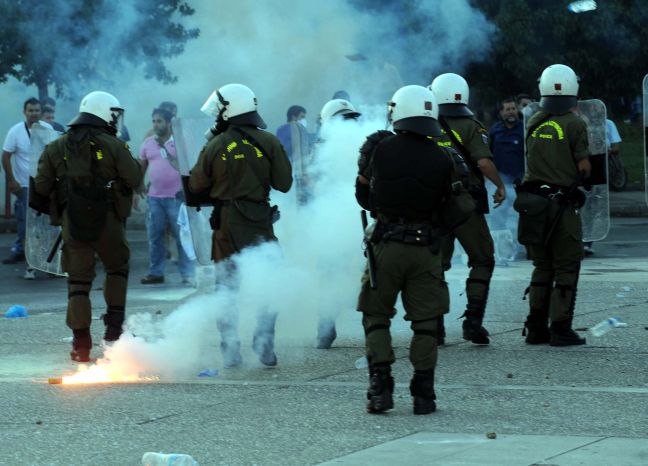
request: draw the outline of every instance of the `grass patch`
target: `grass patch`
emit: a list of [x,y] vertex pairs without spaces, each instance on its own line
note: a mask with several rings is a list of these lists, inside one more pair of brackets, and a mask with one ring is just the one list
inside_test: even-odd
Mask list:
[[622,139],[620,147],[620,155],[628,173],[628,181],[627,190],[643,190],[645,181],[644,164],[644,129],[642,125],[638,123],[628,123],[618,122],[617,127]]

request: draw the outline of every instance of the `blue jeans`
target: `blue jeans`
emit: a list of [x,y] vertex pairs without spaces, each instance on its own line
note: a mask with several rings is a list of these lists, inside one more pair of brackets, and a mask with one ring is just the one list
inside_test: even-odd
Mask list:
[[26,229],[26,211],[28,204],[28,188],[22,187],[17,193],[13,193],[16,198],[14,204],[14,211],[17,223],[17,238],[10,251],[14,254],[24,254],[25,237]]
[[179,227],[177,223],[178,214],[181,201],[175,198],[166,198],[148,197],[147,201],[148,205],[147,227],[149,246],[150,263],[149,270],[149,275],[156,276],[163,276],[166,262],[166,253],[164,243],[164,237],[167,225],[168,225],[176,241],[178,252],[178,266],[180,274],[184,278],[189,278],[195,276],[195,265],[194,261],[189,260],[181,244],[179,234]]

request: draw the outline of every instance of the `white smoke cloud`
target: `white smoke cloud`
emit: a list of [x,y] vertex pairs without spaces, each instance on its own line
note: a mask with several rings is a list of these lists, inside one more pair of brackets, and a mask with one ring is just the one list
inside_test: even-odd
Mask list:
[[[355,201],[354,192],[358,150],[368,134],[384,126],[383,119],[366,119],[362,121],[332,121],[321,130],[324,140],[316,145],[310,172],[314,180],[312,185],[313,199],[306,205],[296,206],[294,193],[274,198],[281,204],[282,220],[275,225],[279,243],[269,243],[246,249],[234,258],[240,284],[227,286],[222,280],[218,280],[216,291],[192,299],[164,318],[139,313],[128,318],[128,329],[137,337],[125,336],[106,351],[107,361],[100,362],[112,373],[137,373],[142,376],[157,375],[169,379],[191,376],[207,367],[223,367],[217,345],[220,340],[216,319],[229,317],[236,308],[242,345],[249,347],[259,311],[268,310],[278,312],[277,339],[280,361],[284,345],[293,345],[291,357],[301,347],[314,347],[318,316],[334,318],[340,313],[354,313],[364,260],[362,249],[362,230],[359,217],[360,208]],[[204,242],[211,242],[211,237],[204,237]]]
[[[199,117],[199,108],[213,89],[229,82],[240,82],[252,87],[259,99],[259,111],[272,130],[285,121],[285,110],[294,103],[306,106],[311,123],[336,90],[348,90],[355,106],[366,115],[360,122],[334,122],[321,133],[326,142],[316,145],[312,173],[317,180],[311,204],[296,207],[293,194],[272,196],[282,207],[282,220],[275,226],[280,243],[248,249],[236,258],[241,279],[240,289],[223,289],[183,304],[173,314],[159,320],[146,314],[129,317],[129,328],[137,337],[126,336],[105,353],[109,360],[143,374],[155,373],[170,379],[196,374],[195,370],[219,364],[217,317],[231,310],[234,302],[239,310],[242,344],[247,347],[258,310],[268,306],[279,312],[277,340],[279,347],[289,341],[313,347],[318,316],[354,311],[364,259],[361,248],[362,233],[354,190],[358,151],[367,134],[385,127],[385,101],[403,84],[428,84],[435,72],[460,71],[468,61],[485,54],[492,28],[466,0],[447,0],[413,3],[422,20],[417,33],[404,34],[401,15],[391,12],[361,12],[345,0],[330,0],[316,4],[295,0],[218,2],[193,0],[196,14],[185,21],[187,27],[200,27],[201,37],[188,43],[184,54],[167,62],[171,71],[179,76],[178,84],[167,86],[135,77],[143,75],[141,69],[127,70],[112,88],[103,89],[115,94],[126,109],[126,122],[133,138],[131,145],[135,151],[150,123],[150,111],[164,99],[177,102],[180,117]],[[0,87],[5,110],[1,117],[0,128],[8,128],[21,118],[22,100],[36,92],[14,82]],[[76,114],[77,102],[59,102],[57,120],[67,122]],[[105,34],[118,34],[122,25],[114,24]],[[360,54],[367,59],[352,61],[346,57]],[[125,10],[126,22],[134,16]],[[96,88],[80,89],[80,95]],[[148,40],[144,29],[140,40]]]
[[[433,74],[445,71],[460,71],[470,60],[479,60],[486,55],[493,28],[479,11],[471,7],[467,0],[449,0],[412,2],[409,6],[421,20],[417,30],[404,30],[402,5],[381,11],[361,11],[346,0],[329,0],[315,5],[308,1],[277,0],[270,2],[243,0],[235,2],[191,0],[195,15],[181,19],[187,28],[200,27],[200,37],[187,43],[185,53],[168,61],[168,68],[179,77],[177,84],[167,85],[143,78],[143,67],[115,68],[99,55],[93,64],[99,75],[114,80],[113,86],[79,80],[76,92],[80,96],[99,87],[115,94],[126,108],[126,120],[133,138],[132,145],[137,149],[144,133],[150,126],[150,112],[163,100],[178,102],[180,117],[197,117],[201,105],[213,89],[230,82],[241,82],[255,90],[259,99],[261,113],[273,129],[285,121],[285,111],[291,104],[301,104],[309,110],[309,119],[314,122],[321,106],[339,89],[347,89],[355,103],[382,104],[403,84],[429,84]],[[120,53],[117,39],[139,22],[130,2],[113,2],[114,16],[107,12],[105,20],[91,35],[96,43],[102,43],[104,49]],[[35,88],[23,88],[11,79],[10,84],[0,86],[0,94],[6,110],[0,118],[0,132],[21,120],[22,101],[37,93]],[[75,59],[74,53],[61,47],[54,34],[58,25],[48,18],[47,29],[37,32],[42,44],[37,48],[47,55],[54,56],[59,75],[66,73],[66,64]],[[75,115],[79,102],[60,101],[56,119],[66,124]],[[89,34],[82,25],[71,22],[67,16],[60,15],[70,33],[77,35]],[[345,57],[361,53],[367,60],[351,61]],[[145,29],[136,40],[150,40]],[[63,12],[70,8],[67,2],[58,1]]]

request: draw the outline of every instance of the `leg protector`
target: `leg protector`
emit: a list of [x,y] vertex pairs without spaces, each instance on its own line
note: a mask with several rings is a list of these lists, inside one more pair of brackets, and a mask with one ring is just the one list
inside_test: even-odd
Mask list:
[[434,370],[420,371],[416,370],[410,384],[410,392],[413,398],[413,413],[416,415],[430,414],[436,410],[436,396],[434,390]]
[[368,413],[375,414],[381,413],[393,408],[393,399],[394,381],[391,375],[391,365],[375,365],[370,367],[369,387],[367,393],[368,404],[367,409]]
[[437,335],[437,345],[440,346],[444,345],[445,343],[446,332],[444,322],[444,317],[443,315],[438,318]]

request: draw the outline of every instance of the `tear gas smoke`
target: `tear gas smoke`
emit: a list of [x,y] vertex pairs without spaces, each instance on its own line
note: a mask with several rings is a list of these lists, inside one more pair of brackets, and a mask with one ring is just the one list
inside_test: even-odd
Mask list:
[[[96,67],[116,83],[112,86],[80,81],[77,96],[101,87],[117,96],[124,107],[135,153],[145,131],[150,127],[150,110],[165,100],[177,102],[180,117],[198,117],[201,104],[214,89],[229,82],[240,82],[254,89],[259,101],[259,111],[272,129],[285,121],[285,110],[294,103],[308,108],[311,122],[334,91],[345,89],[364,116],[360,122],[332,122],[321,130],[324,141],[316,146],[311,170],[313,198],[307,205],[297,206],[293,194],[272,196],[282,207],[282,219],[275,227],[281,245],[267,244],[244,251],[235,259],[242,279],[239,286],[220,286],[217,292],[188,301],[165,319],[143,314],[130,316],[127,326],[137,337],[126,336],[107,350],[100,364],[125,373],[155,374],[165,378],[192,376],[219,357],[216,318],[231,313],[232,305],[238,307],[242,346],[249,347],[249,334],[255,323],[257,310],[268,306],[279,312],[277,339],[279,347],[291,341],[313,347],[318,315],[354,312],[363,264],[359,210],[353,194],[358,150],[368,133],[385,127],[385,102],[401,85],[415,83],[428,85],[434,75],[447,71],[461,72],[466,63],[486,57],[494,27],[466,0],[443,0],[436,2],[412,2],[408,7],[420,21],[413,26],[395,6],[361,9],[349,0],[332,0],[314,5],[310,2],[240,0],[234,3],[191,0],[196,15],[182,20],[187,28],[200,27],[200,38],[187,43],[185,53],[167,62],[169,69],[179,77],[177,85],[165,86],[157,82],[132,78],[144,75],[139,66],[120,75],[98,57]],[[6,110],[0,127],[7,128],[21,118],[22,100],[36,92],[12,81],[0,88]],[[119,34],[136,18],[124,3],[115,3],[115,8],[124,8],[93,40],[102,41],[105,35]],[[57,108],[57,121],[67,122],[77,113],[78,101],[60,102]],[[70,50],[59,50],[56,55],[63,65],[74,57]],[[148,40],[144,30],[140,40]]]
[[[277,338],[279,349],[286,345],[313,346],[319,315],[333,318],[340,313],[354,313],[364,260],[359,212],[354,196],[354,182],[357,170],[358,150],[368,134],[385,126],[381,118],[358,121],[344,120],[328,122],[321,130],[322,139],[314,148],[313,162],[309,168],[312,198],[306,205],[297,205],[294,191],[280,197],[273,193],[273,200],[281,205],[282,219],[275,227],[280,243],[267,243],[243,250],[234,260],[239,280],[229,284],[224,278],[226,270],[218,266],[216,291],[190,300],[166,317],[161,319],[149,314],[138,314],[128,317],[128,334],[106,350],[105,357],[97,363],[103,373],[113,374],[113,380],[128,380],[128,375],[136,374],[140,377],[158,376],[164,379],[174,379],[196,375],[203,367],[213,367],[219,359],[217,319],[232,319],[231,323],[239,325],[242,346],[249,346],[251,330],[255,327],[258,311],[278,311]],[[367,114],[379,114],[377,109],[367,108]]]
[[[98,55],[92,65],[96,71],[94,80],[74,78],[78,85],[75,94],[81,96],[98,88],[115,94],[126,109],[126,123],[133,137],[132,144],[136,151],[143,135],[150,126],[150,111],[163,100],[176,101],[181,117],[198,117],[201,103],[216,88],[230,82],[241,82],[252,88],[259,98],[260,111],[272,129],[284,122],[286,109],[293,104],[300,104],[309,110],[308,118],[313,122],[318,111],[337,89],[346,89],[355,103],[383,104],[401,85],[415,83],[427,85],[434,74],[446,71],[461,72],[465,64],[486,55],[494,28],[467,0],[449,0],[413,2],[406,8],[420,21],[411,27],[400,2],[389,3],[383,8],[361,8],[351,0],[333,0],[318,3],[278,0],[271,2],[190,0],[196,14],[181,20],[187,28],[200,27],[200,37],[187,42],[183,55],[167,60],[168,68],[179,77],[177,84],[167,86],[144,78],[142,66],[115,70],[109,61]],[[57,15],[65,24],[55,25],[55,18],[48,18],[45,29],[33,28],[43,59],[56,62],[56,75],[64,76],[75,53],[53,38],[53,31],[70,30],[70,34],[87,35],[82,23],[71,23],[67,15]],[[131,31],[138,20],[137,13],[128,2],[113,2],[114,14],[107,14],[105,20],[92,34],[94,43],[117,44],[115,39]],[[0,94],[6,110],[0,118],[0,129],[9,127],[21,118],[22,103],[27,96],[36,94],[35,88],[26,88],[10,79],[9,85],[0,86]],[[63,123],[69,122],[78,110],[78,98],[73,101],[59,101],[56,118]],[[157,35],[141,30],[140,41],[153,40]],[[69,8],[68,2],[60,0],[56,4],[64,11]],[[362,60],[352,61],[346,56],[363,56]],[[113,80],[113,85],[104,84],[106,80]]]

